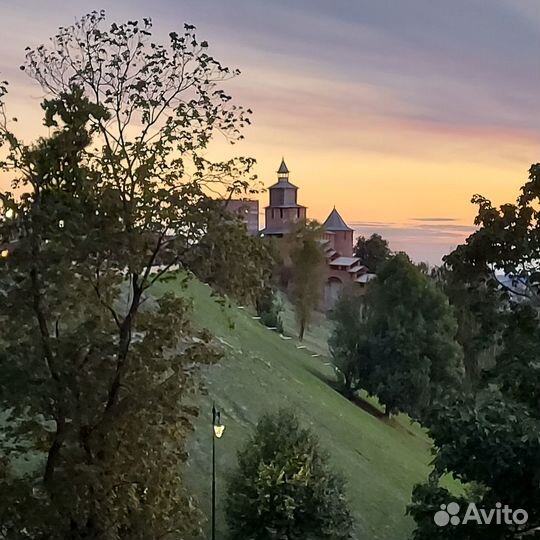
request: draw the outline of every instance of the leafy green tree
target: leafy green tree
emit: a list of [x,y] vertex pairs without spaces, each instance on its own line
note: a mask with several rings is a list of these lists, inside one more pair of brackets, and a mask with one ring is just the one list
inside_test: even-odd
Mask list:
[[342,289],[337,301],[328,316],[333,323],[333,327],[329,342],[329,346],[332,356],[332,360],[340,378],[341,389],[345,396],[351,398],[360,386],[360,376],[361,364],[366,337],[366,319],[364,298],[356,293],[357,291],[346,287]]
[[290,298],[294,308],[299,330],[298,335],[300,340],[303,340],[305,332],[312,320],[313,314],[321,306],[325,273],[325,258],[320,241],[322,234],[321,226],[316,222],[299,223],[289,235],[288,242],[293,245],[290,249],[290,273],[289,288]]
[[278,414],[264,416],[259,422],[251,439],[238,454],[238,467],[229,480],[226,514],[232,540],[331,540],[346,539],[351,537],[352,520],[347,506],[343,480],[331,471],[328,455],[321,449],[315,435],[309,430],[301,427],[296,417],[290,412],[282,410]]
[[[188,397],[195,387],[196,367],[217,357],[208,335],[191,328],[188,300],[169,295],[153,300],[149,290],[174,264],[183,267],[188,249],[201,240],[210,218],[206,192],[210,184],[233,190],[244,187],[253,160],[242,158],[214,164],[203,157],[213,135],[220,131],[235,141],[247,119],[246,112],[231,103],[221,84],[234,74],[207,54],[207,42],[199,42],[191,25],[181,35],[171,33],[169,47],[151,42],[151,22],[104,25],[104,14],[94,12],[60,31],[50,45],[27,51],[26,71],[41,83],[49,98],[44,101],[45,121],[52,135],[27,147],[12,132],[2,102],[7,86],[0,85],[0,140],[7,152],[1,166],[15,177],[14,186],[23,196],[2,195],[0,237],[11,239],[7,257],[0,258],[0,327],[0,403],[6,417],[6,429],[0,441],[0,535],[12,539],[168,539],[197,533],[198,518],[182,477],[182,464],[186,461],[185,440],[197,410],[188,404]],[[17,466],[24,457],[32,457],[32,466],[23,475]]]
[[360,258],[362,264],[368,268],[370,272],[376,273],[383,263],[389,259],[391,255],[387,240],[384,239],[381,235],[374,233],[367,239],[363,236],[358,237],[353,252],[356,257]]
[[283,332],[283,323],[281,317],[282,305],[278,296],[278,292],[271,284],[263,289],[257,298],[256,303],[257,314],[261,317],[261,323],[268,327],[274,328],[281,333]]
[[516,301],[529,302],[539,306],[540,267],[538,262],[540,254],[540,234],[537,205],[540,195],[540,165],[531,165],[529,173],[529,181],[525,183],[515,204],[504,204],[497,208],[488,199],[476,194],[471,201],[478,206],[478,213],[474,223],[480,228],[445,258],[444,287],[456,312],[460,328],[458,338],[464,349],[464,360],[469,384],[473,389],[483,384],[481,374],[483,370],[490,368],[497,353],[497,347],[504,329],[502,315],[508,308],[509,303]]
[[437,285],[448,297],[458,324],[458,331],[455,337],[463,350],[463,362],[465,370],[465,383],[468,389],[474,391],[485,386],[487,380],[483,375],[485,371],[493,366],[493,360],[498,349],[501,338],[501,333],[504,329],[504,313],[508,307],[507,293],[490,286],[485,278],[465,273],[463,269],[458,273],[451,266],[445,265],[432,274]]
[[[540,490],[538,482],[538,473],[540,462],[540,424],[537,411],[518,401],[512,400],[496,389],[488,388],[475,395],[458,396],[454,395],[436,404],[427,420],[430,436],[434,442],[436,454],[434,471],[431,481],[424,485],[416,486],[413,492],[413,502],[408,511],[418,524],[413,538],[417,540],[449,539],[456,540],[506,540],[524,538],[540,538],[537,529],[540,525]],[[480,526],[473,523],[466,527],[451,527],[452,533],[446,528],[434,526],[433,516],[440,506],[454,500],[464,509],[472,501],[480,508],[493,509],[498,502],[513,509],[524,509],[528,514],[527,524],[504,524],[492,526]],[[440,477],[449,474],[466,484],[480,485],[479,496],[473,498],[467,495],[456,497],[440,485]]]
[[485,280],[491,287],[506,291],[513,298],[531,302],[540,307],[540,225],[538,205],[540,198],[540,164],[533,164],[529,171],[529,180],[522,186],[520,195],[514,204],[508,203],[495,208],[490,201],[480,195],[475,195],[472,200],[478,207],[478,213],[474,223],[480,228],[468,238],[465,244],[461,245],[444,260],[458,275],[462,275],[468,281],[473,277]]
[[376,395],[388,413],[405,412],[416,418],[421,416],[433,399],[460,381],[462,376],[462,352],[455,340],[457,326],[447,299],[419,269],[403,253],[390,259],[380,270],[377,278],[371,285],[366,296],[367,318],[366,337],[362,346],[363,355],[359,361],[360,383],[371,395]]
[[[435,470],[429,482],[415,488],[410,513],[417,523],[414,540],[450,539],[450,532],[433,525],[433,512],[441,504],[451,500],[451,494],[441,486],[441,476],[451,475],[478,488],[474,498],[467,494],[457,501],[464,506],[473,500],[479,507],[494,508],[497,502],[515,509],[524,509],[528,514],[527,523],[453,528],[452,540],[515,540],[523,538],[540,538],[540,485],[538,480],[540,467],[540,395],[537,388],[540,378],[540,316],[538,306],[537,268],[538,238],[537,203],[540,192],[540,167],[532,165],[529,178],[516,205],[506,204],[497,209],[482,197],[475,197],[480,206],[477,222],[480,228],[446,259],[455,274],[470,280],[475,279],[483,283],[486,288],[498,294],[506,293],[506,301],[498,311],[500,343],[493,355],[493,364],[484,374],[487,385],[473,393],[454,393],[435,403],[425,420],[435,447]],[[503,281],[501,271],[515,278]]]
[[520,304],[512,306],[505,316],[507,323],[502,338],[503,344],[497,356],[495,365],[488,375],[488,382],[497,385],[505,395],[514,400],[519,401],[527,405],[534,411],[540,411],[540,354],[537,347],[540,342],[540,313],[536,308],[528,304]]
[[186,253],[185,265],[202,281],[211,285],[218,293],[228,295],[238,301],[254,305],[266,289],[271,287],[271,281],[274,264],[274,258],[266,242],[261,238],[249,234],[244,223],[227,212],[220,201],[208,201],[208,219],[203,237]]
[[[435,467],[430,479],[426,484],[416,486],[413,492],[413,501],[408,510],[416,521],[415,540],[451,539],[456,540],[517,540],[523,538],[539,538],[540,516],[540,488],[538,482],[538,472],[540,465],[540,422],[538,388],[540,357],[537,346],[540,335],[539,315],[529,306],[516,306],[509,316],[511,320],[504,334],[504,346],[498,356],[496,365],[489,373],[490,385],[473,393],[452,393],[436,403],[425,420],[429,434],[434,442]],[[470,502],[488,510],[500,503],[514,509],[524,509],[528,515],[527,524],[478,525],[474,523],[450,529],[434,526],[433,515],[441,505],[455,500],[464,510]],[[451,475],[467,485],[478,486],[474,497],[470,493],[457,497],[441,485],[441,477]]]

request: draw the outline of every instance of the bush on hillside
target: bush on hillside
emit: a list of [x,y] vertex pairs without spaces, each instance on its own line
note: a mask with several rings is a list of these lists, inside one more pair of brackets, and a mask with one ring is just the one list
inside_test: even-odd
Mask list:
[[282,308],[281,304],[278,299],[275,291],[271,287],[266,287],[261,293],[257,299],[256,303],[257,315],[261,317],[261,323],[266,326],[271,328],[275,328],[278,332],[283,333],[283,323],[280,315]]
[[297,418],[290,412],[283,410],[276,414],[264,416],[257,425],[254,435],[238,454],[238,467],[229,480],[226,516],[232,540],[340,540],[350,538],[352,521],[345,496],[344,481],[331,470],[328,455],[320,447],[317,439],[311,431],[300,426]]

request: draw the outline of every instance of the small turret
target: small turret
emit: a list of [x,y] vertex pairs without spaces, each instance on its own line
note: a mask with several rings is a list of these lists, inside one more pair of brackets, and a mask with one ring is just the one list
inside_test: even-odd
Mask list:
[[278,176],[278,180],[279,182],[284,181],[288,181],[289,175],[289,171],[284,160],[284,158],[283,157],[279,168],[277,172]]

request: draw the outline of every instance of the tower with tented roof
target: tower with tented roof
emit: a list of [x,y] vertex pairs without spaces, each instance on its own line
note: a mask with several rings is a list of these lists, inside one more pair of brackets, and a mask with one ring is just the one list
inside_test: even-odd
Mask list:
[[[331,308],[337,299],[343,286],[350,285],[361,295],[368,282],[374,277],[362,263],[358,257],[353,256],[353,229],[349,227],[336,208],[334,207],[323,224],[321,235],[318,240],[326,260],[326,273],[324,287],[324,301],[321,307],[327,309]],[[289,181],[290,172],[283,158],[277,172],[277,182],[269,187],[269,203],[265,210],[265,227],[261,232],[261,236],[281,237],[290,232],[296,222],[306,220],[307,215],[305,206],[298,204],[298,188]]]
[[325,221],[323,225],[327,238],[331,243],[334,249],[343,256],[348,257],[352,257],[353,253],[353,229],[348,226],[334,206],[334,207]]
[[260,232],[266,236],[276,236],[280,237],[290,232],[293,224],[306,219],[306,207],[299,204],[297,198],[299,188],[289,181],[289,177],[290,173],[283,158],[277,172],[277,182],[269,187],[269,204],[265,209],[265,228]]

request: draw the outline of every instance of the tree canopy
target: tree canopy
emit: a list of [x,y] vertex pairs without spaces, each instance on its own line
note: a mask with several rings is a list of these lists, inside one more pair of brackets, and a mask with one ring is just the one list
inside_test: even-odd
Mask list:
[[229,479],[226,515],[232,540],[302,540],[306,539],[335,540],[350,538],[352,522],[346,499],[343,480],[331,470],[328,455],[320,447],[315,435],[308,429],[302,428],[296,416],[289,411],[283,410],[276,414],[264,416],[259,422],[252,437],[238,453],[238,467]]
[[[484,371],[485,384],[471,392],[468,388],[454,391],[436,402],[424,420],[435,446],[434,472],[428,482],[415,488],[409,512],[416,521],[415,540],[450,539],[477,540],[539,538],[540,514],[540,486],[539,481],[540,459],[540,396],[538,390],[540,370],[540,320],[536,274],[538,266],[537,200],[539,192],[538,165],[533,165],[517,204],[506,204],[497,209],[479,195],[474,199],[479,203],[478,230],[445,259],[451,271],[469,283],[481,284],[480,309],[475,302],[478,296],[466,295],[463,305],[473,313],[477,322],[487,330],[493,309],[485,309],[487,292],[504,296],[504,301],[497,304],[496,315],[500,343],[492,350],[491,363]],[[527,523],[505,523],[479,526],[475,524],[450,528],[437,527],[433,521],[434,511],[454,499],[464,508],[472,501],[480,508],[490,509],[501,503],[513,509],[522,509],[528,513]],[[470,487],[464,495],[455,496],[442,486],[441,477],[451,475]],[[513,278],[504,281],[502,271]]]
[[460,381],[462,374],[462,352],[455,340],[457,325],[445,295],[435,287],[428,276],[424,275],[403,253],[393,257],[382,266],[377,277],[370,286],[365,299],[366,305],[365,329],[358,336],[358,342],[352,341],[352,346],[357,350],[359,385],[373,395],[386,407],[387,413],[406,412],[416,418],[420,417],[431,402],[439,395]]
[[329,317],[333,324],[332,332],[328,342],[334,365],[338,373],[341,390],[347,397],[351,398],[357,389],[361,386],[360,377],[363,353],[362,349],[365,343],[367,327],[366,322],[366,307],[364,298],[355,290],[345,286],[341,291],[335,304],[329,313]]
[[221,201],[207,201],[208,209],[208,217],[203,234],[197,243],[186,253],[185,264],[200,280],[211,285],[216,292],[229,296],[239,302],[256,305],[272,286],[271,280],[275,262],[270,245],[259,237],[249,234],[244,223],[225,209]]
[[294,308],[297,322],[299,340],[303,339],[305,331],[311,322],[314,312],[321,306],[325,276],[325,258],[320,241],[322,234],[321,224],[315,222],[299,223],[293,228],[286,241],[289,246],[290,270],[289,290],[290,298]]
[[[106,25],[104,12],[92,12],[69,27],[61,28],[49,45],[27,50],[25,69],[47,92],[42,106],[51,135],[27,146],[14,135],[3,101],[8,85],[0,84],[0,142],[5,152],[0,166],[14,177],[13,184],[23,195],[1,194],[0,237],[8,239],[7,256],[0,258],[0,323],[4,331],[0,340],[0,402],[8,428],[0,441],[2,452],[0,483],[0,534],[8,538],[131,539],[165,539],[196,533],[199,522],[194,503],[184,486],[181,467],[186,458],[185,440],[197,411],[187,399],[197,386],[197,367],[219,357],[208,334],[190,326],[190,301],[177,296],[151,297],[151,286],[174,266],[185,267],[187,251],[201,240],[213,215],[208,206],[208,187],[231,191],[247,187],[253,159],[236,158],[223,162],[209,162],[204,155],[214,134],[223,133],[233,142],[248,121],[248,112],[233,104],[221,85],[235,73],[207,54],[208,43],[197,39],[193,26],[186,25],[183,34],[170,33],[168,47],[151,41],[151,20]],[[32,468],[23,476],[15,465],[26,456],[34,457]]]
[[508,309],[508,298],[506,293],[489,285],[486,279],[472,275],[467,276],[464,272],[455,270],[446,265],[433,272],[433,277],[437,285],[447,296],[458,324],[456,338],[463,350],[463,362],[465,370],[465,384],[472,391],[483,387],[487,383],[483,373],[493,366],[494,356],[500,344],[501,336],[504,326],[504,319],[501,315]]
[[449,255],[445,259],[446,264],[467,281],[473,278],[485,280],[491,287],[504,290],[513,297],[533,302],[536,306],[540,306],[540,213],[538,206],[540,199],[540,164],[533,164],[530,168],[528,181],[522,186],[520,195],[515,203],[508,203],[495,208],[490,201],[481,195],[475,195],[471,201],[478,206],[478,213],[474,223],[480,228]]
[[363,236],[358,237],[353,250],[354,256],[360,258],[362,264],[366,266],[371,273],[376,273],[383,263],[390,258],[391,254],[387,241],[381,235],[374,233],[368,239]]

